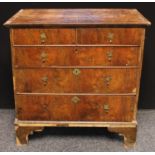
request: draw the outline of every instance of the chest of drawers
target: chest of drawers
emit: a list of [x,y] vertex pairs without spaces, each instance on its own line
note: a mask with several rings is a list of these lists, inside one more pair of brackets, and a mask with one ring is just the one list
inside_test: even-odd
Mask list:
[[115,132],[124,136],[124,142],[126,146],[134,144],[136,139],[136,126],[137,128],[136,116],[140,81],[142,64],[143,50],[145,34],[145,27],[151,24],[136,9],[57,9],[27,9],[20,11],[4,24],[10,28],[10,33],[12,53],[12,58],[13,76],[15,100],[16,114],[15,124],[17,144],[23,144],[27,143],[29,134],[34,131],[40,131],[45,127],[107,127],[109,131]]

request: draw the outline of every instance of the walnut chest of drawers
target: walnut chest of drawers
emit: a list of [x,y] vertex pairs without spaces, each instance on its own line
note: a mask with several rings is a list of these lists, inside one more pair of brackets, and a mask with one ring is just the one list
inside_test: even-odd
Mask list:
[[17,144],[23,144],[27,143],[29,134],[34,131],[40,131],[45,127],[107,127],[109,131],[118,133],[124,136],[124,142],[126,146],[134,144],[136,139],[136,129],[137,125],[136,118],[137,106],[139,91],[142,64],[143,50],[145,34],[145,27],[151,23],[146,19],[135,9],[52,9],[28,9],[21,10],[3,25],[10,27],[10,33],[12,53],[13,76],[16,114],[15,124]]

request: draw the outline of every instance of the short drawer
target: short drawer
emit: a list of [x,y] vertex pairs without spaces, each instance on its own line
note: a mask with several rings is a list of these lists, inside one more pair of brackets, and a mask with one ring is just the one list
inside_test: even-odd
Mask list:
[[40,29],[24,28],[22,29],[13,29],[12,33],[13,35],[13,44],[16,45],[38,45],[59,44],[74,44],[75,42],[76,37],[75,34],[75,29],[69,29],[65,28],[61,29],[62,28],[56,29],[52,28],[48,29]]
[[93,96],[87,95],[77,95],[79,96],[73,95],[36,95],[30,94],[32,95],[16,95],[16,110],[17,118],[20,120],[37,120],[64,121],[119,121],[117,122],[126,121],[132,121],[133,117],[133,113],[134,107],[136,101],[134,96],[113,96],[91,95]]
[[144,32],[144,29],[140,28],[79,28],[77,32],[77,42],[80,44],[120,44],[135,45],[139,45],[141,44]]
[[139,48],[137,47],[14,47],[15,64],[15,67],[42,67],[61,66],[137,66],[138,64]]
[[134,93],[136,92],[137,74],[137,69],[87,69],[74,68],[72,69],[63,68],[59,69],[54,68],[56,69],[16,69],[15,72],[15,84],[16,92],[39,93]]

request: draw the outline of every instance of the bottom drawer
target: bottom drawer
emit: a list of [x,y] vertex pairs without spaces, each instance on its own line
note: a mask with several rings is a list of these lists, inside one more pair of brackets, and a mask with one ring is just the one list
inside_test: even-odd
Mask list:
[[39,95],[16,95],[16,106],[17,118],[20,120],[35,120],[40,121],[38,120],[59,121],[132,121],[133,117],[133,109],[135,102],[135,96],[114,96],[92,95]]

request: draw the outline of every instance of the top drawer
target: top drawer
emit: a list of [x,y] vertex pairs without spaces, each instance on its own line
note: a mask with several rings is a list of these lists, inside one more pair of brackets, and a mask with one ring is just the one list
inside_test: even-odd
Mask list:
[[44,28],[40,29],[41,28],[16,28],[18,29],[13,29],[13,44],[16,45],[54,45],[77,44],[86,45],[93,44],[114,45],[140,45],[142,41],[144,32],[145,31],[141,28],[76,28],[48,28],[49,29]]
[[25,28],[21,29],[13,29],[12,33],[13,37],[13,44],[16,45],[41,45],[60,44],[75,44],[76,40],[75,31],[75,29],[68,29],[62,28],[56,29],[52,28],[46,29],[33,28],[35,29],[29,28]]
[[116,45],[114,44],[120,45],[118,44],[131,45],[140,45],[142,41],[144,32],[144,29],[140,28],[79,28],[77,31],[77,42],[80,44],[107,44],[107,45],[111,44]]

